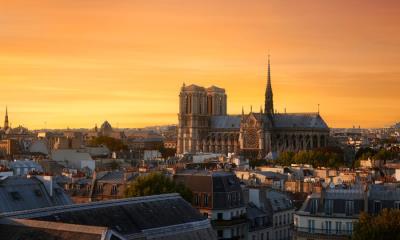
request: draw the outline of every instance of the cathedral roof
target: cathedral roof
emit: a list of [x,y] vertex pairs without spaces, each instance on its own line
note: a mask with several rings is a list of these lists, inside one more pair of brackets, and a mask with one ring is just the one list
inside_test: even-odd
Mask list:
[[278,113],[280,114],[275,114],[273,115],[274,127],[281,128],[291,128],[295,127],[300,128],[313,128],[326,129],[330,128],[328,126],[318,113]]
[[215,129],[238,129],[240,128],[241,116],[239,115],[225,115],[223,116],[212,116],[211,119],[211,127]]
[[207,91],[218,92],[224,93],[226,91],[222,88],[220,88],[213,85],[214,86],[212,86],[208,88],[207,87]]
[[203,91],[205,90],[204,87],[201,87],[197,85],[193,84],[190,85],[183,88],[185,89],[183,90],[188,91]]

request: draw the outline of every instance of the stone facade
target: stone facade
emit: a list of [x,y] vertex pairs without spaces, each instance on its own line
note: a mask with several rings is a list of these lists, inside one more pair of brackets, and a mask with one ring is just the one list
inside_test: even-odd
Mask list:
[[256,157],[265,157],[271,152],[296,151],[322,147],[327,145],[329,134],[329,128],[318,112],[316,113],[277,113],[273,107],[273,97],[270,72],[270,65],[268,60],[268,77],[265,98],[265,111],[255,112],[251,111],[247,115],[242,111],[242,115],[227,115],[227,96],[225,90],[214,86],[206,88],[195,85],[186,86],[185,84],[182,86],[179,97],[179,102],[177,150],[178,154],[199,152],[230,153],[247,153]]

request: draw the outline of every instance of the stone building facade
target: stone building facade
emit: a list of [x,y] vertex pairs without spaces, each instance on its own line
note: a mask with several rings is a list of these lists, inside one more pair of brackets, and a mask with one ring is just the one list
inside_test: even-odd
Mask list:
[[213,86],[208,88],[201,87],[196,85],[182,86],[179,97],[179,103],[177,149],[177,154],[201,152],[230,153],[246,153],[258,157],[264,157],[271,153],[278,153],[284,151],[297,151],[327,146],[329,132],[329,128],[319,113],[278,113],[274,111],[273,98],[270,69],[270,62],[268,58],[268,74],[264,110],[261,107],[260,112],[254,112],[251,110],[247,115],[242,111],[242,115],[227,115],[227,95],[224,89]]

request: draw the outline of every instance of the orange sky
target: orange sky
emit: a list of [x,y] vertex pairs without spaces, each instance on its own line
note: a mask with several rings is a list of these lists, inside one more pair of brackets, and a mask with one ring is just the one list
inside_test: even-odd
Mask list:
[[288,112],[316,111],[318,102],[321,106],[321,113],[331,127],[351,127],[355,125],[363,127],[379,127],[389,125],[400,119],[400,2],[396,0],[377,1],[373,0],[302,1],[288,0],[205,0],[199,1],[139,0],[87,0],[81,1],[55,0],[0,0],[0,111],[8,104],[11,126],[23,125],[32,128],[93,127],[95,123],[100,124],[107,118],[115,127],[136,127],[177,122],[178,99],[179,89],[183,82],[207,86],[212,84],[226,88],[228,96],[228,113],[239,113],[243,104],[248,111],[251,105],[258,110],[263,103],[266,75],[266,54],[270,48],[275,106],[281,113],[286,106]]

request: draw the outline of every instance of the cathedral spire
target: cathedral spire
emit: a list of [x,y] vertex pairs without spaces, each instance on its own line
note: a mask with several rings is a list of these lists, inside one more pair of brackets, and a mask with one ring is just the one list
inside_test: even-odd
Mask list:
[[3,126],[4,130],[7,130],[9,127],[8,114],[8,110],[6,105],[6,110],[4,124],[4,128]]
[[268,70],[267,81],[267,85],[265,95],[265,105],[264,110],[266,114],[274,115],[273,98],[273,94],[271,81],[270,64],[270,56],[268,53]]

